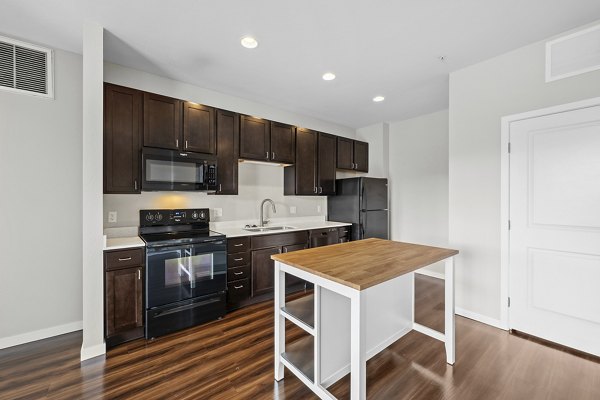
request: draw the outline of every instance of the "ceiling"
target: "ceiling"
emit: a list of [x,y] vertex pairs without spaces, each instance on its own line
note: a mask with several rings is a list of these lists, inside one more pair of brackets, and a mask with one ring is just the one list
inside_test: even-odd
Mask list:
[[[312,0],[292,1],[279,0],[229,1],[174,0],[43,0],[1,0],[0,33],[80,53],[82,49],[82,24],[85,19],[96,21],[106,28],[105,57],[108,61],[355,128],[383,121],[397,121],[448,107],[448,73],[453,71],[575,27],[600,19],[600,0],[423,0],[405,1]],[[251,51],[240,46],[240,38],[248,33],[259,40],[259,47]],[[338,76],[334,81],[326,82],[320,77],[329,70]],[[385,96],[385,102],[375,103],[371,99],[377,95]]]

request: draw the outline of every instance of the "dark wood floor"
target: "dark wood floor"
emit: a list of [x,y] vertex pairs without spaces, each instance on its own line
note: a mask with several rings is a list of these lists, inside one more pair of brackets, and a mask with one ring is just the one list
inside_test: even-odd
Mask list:
[[[273,381],[273,318],[272,301],[229,314],[224,320],[188,330],[149,342],[138,340],[111,350],[107,356],[79,364],[81,332],[73,333],[0,351],[0,399],[123,399],[127,398],[154,399],[316,399],[293,375],[286,372],[286,377],[280,384]],[[368,362],[368,398],[373,399],[600,399],[600,364],[511,335],[506,332],[457,316],[456,326],[457,334],[456,365],[452,367],[446,364],[443,344],[416,332],[410,333]],[[419,276],[417,283],[417,320],[438,329],[443,329],[443,287],[437,279]],[[332,392],[340,398],[348,398],[348,376],[331,387]],[[298,329],[292,329],[288,341],[302,334]]]

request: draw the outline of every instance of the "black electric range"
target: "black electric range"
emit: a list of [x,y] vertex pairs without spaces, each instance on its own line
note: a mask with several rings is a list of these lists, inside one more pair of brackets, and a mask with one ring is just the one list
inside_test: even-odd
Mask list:
[[146,338],[152,338],[225,316],[226,302],[225,296],[227,264],[226,255],[226,236],[209,230],[209,209],[175,209],[173,210],[141,210],[139,234],[146,244]]

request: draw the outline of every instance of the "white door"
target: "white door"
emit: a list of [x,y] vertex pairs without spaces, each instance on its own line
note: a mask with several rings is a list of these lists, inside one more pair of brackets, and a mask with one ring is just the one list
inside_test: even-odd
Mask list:
[[509,316],[511,328],[567,346],[600,356],[600,106],[596,106],[514,122],[510,125],[511,152],[510,157],[510,276],[509,280],[510,302]]

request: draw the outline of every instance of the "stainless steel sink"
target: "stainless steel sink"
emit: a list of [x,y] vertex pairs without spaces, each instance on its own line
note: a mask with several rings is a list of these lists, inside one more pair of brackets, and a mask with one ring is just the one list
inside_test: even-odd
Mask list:
[[245,230],[251,232],[256,232],[275,231],[280,231],[296,229],[298,228],[291,226],[273,226],[271,227],[254,227],[242,228]]

